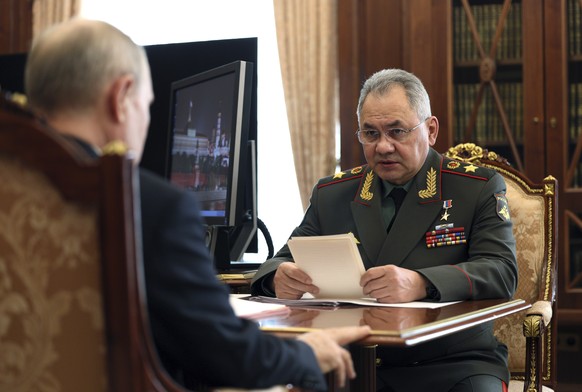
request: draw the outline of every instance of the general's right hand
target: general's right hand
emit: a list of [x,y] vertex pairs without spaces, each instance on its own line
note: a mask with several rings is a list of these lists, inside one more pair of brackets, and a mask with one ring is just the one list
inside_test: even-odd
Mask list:
[[321,371],[324,373],[331,371],[335,371],[335,377],[337,382],[340,387],[345,386],[346,378],[353,379],[356,375],[351,356],[348,350],[341,346],[364,338],[369,335],[371,330],[369,326],[361,326],[359,327],[346,327],[326,329],[319,330],[301,335],[298,339],[303,341],[309,345],[313,350]]
[[283,262],[277,269],[273,281],[274,290],[277,298],[286,299],[298,299],[302,297],[304,293],[308,292],[316,295],[319,291],[319,288],[312,284],[312,279],[293,262]]

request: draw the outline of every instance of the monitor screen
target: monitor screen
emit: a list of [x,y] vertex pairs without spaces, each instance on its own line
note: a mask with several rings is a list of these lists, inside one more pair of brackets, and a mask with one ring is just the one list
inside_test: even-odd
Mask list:
[[196,193],[204,220],[209,224],[231,226],[236,226],[236,204],[239,188],[238,184],[242,170],[241,166],[247,157],[248,119],[244,112],[245,74],[249,74],[248,63],[240,61],[213,69],[176,82],[172,85],[173,95],[171,112],[172,116],[172,140],[170,170],[169,177],[171,182],[189,191]]
[[[253,63],[237,61],[189,77],[172,83],[170,105],[170,142],[167,169],[167,176],[172,183],[188,191],[195,193],[199,203],[202,216],[207,226],[214,228],[228,228],[224,242],[219,246],[230,249],[229,259],[238,260],[246,249],[256,230],[256,173],[254,141],[249,140],[249,132]],[[248,226],[250,230],[240,230]]]

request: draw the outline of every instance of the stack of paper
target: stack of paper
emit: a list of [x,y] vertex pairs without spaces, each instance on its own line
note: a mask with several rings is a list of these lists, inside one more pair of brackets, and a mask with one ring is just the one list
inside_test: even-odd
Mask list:
[[361,257],[356,244],[356,240],[352,233],[347,234],[303,237],[293,237],[287,242],[296,264],[311,277],[313,282],[320,290],[318,294],[313,294],[317,298],[359,298],[364,297],[359,281],[365,270]]

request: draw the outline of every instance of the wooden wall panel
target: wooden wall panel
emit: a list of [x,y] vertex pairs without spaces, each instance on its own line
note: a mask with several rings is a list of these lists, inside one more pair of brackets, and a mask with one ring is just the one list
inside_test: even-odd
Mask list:
[[452,15],[451,2],[439,0],[409,0],[404,3],[403,13],[404,27],[402,48],[404,59],[402,68],[413,73],[421,79],[430,97],[432,112],[439,120],[440,127],[439,134],[435,148],[440,152],[444,152],[452,145],[453,117],[453,98],[452,33]]
[[393,67],[402,68],[403,64],[403,21],[402,8],[403,0],[339,0],[338,4],[339,72],[341,147],[341,168],[345,169],[360,165],[365,162],[361,147],[354,134],[358,126],[356,114],[357,103],[361,86],[367,77],[380,69]]
[[452,41],[451,2],[438,0],[339,0],[338,15],[340,103],[341,149],[341,168],[345,169],[365,163],[361,147],[355,138],[354,133],[358,126],[355,113],[360,88],[365,79],[374,72],[384,68],[401,68],[414,73],[422,80],[430,96],[433,112],[440,120],[440,133],[435,148],[443,153],[452,143],[453,104]]

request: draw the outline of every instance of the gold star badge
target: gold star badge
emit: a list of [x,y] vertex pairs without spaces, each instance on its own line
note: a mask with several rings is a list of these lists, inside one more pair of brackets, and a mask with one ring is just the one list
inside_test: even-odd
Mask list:
[[466,173],[469,172],[475,172],[478,168],[479,167],[472,165],[474,164],[469,164],[469,165],[464,167]]
[[346,174],[343,172],[337,172],[333,177],[333,179],[340,179]]
[[448,217],[451,215],[448,213],[448,208],[441,217],[441,221],[442,220],[448,221]]

